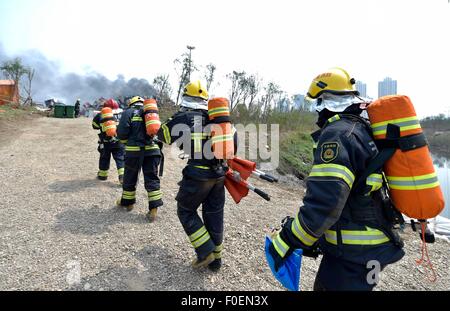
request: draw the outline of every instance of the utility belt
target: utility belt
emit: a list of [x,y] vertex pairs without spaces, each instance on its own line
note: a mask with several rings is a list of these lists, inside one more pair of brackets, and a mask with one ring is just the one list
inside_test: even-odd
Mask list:
[[206,162],[207,161],[202,161],[188,160],[187,166],[197,169],[201,171],[208,171],[213,172],[219,175],[225,175],[227,168],[223,161],[219,160],[210,161]]

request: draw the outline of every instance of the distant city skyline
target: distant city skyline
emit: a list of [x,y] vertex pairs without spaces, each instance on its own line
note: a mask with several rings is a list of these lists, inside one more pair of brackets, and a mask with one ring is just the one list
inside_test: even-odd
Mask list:
[[360,96],[365,97],[367,97],[367,84],[362,82],[363,81],[357,81],[355,86],[357,91],[360,93]]
[[389,95],[396,95],[397,93],[397,80],[395,80],[389,77],[386,77],[383,81],[379,81],[378,84],[378,98]]

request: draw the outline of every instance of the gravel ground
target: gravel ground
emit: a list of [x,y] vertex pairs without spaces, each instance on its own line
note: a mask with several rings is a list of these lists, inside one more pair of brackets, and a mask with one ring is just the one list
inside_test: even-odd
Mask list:
[[[178,159],[176,149],[166,149],[165,175],[162,181],[165,205],[160,212],[160,219],[151,225],[145,221],[146,194],[141,180],[138,190],[137,208],[129,213],[114,207],[113,203],[121,194],[114,163],[111,168],[109,181],[102,182],[95,180],[98,159],[96,131],[92,131],[89,119],[65,119],[42,118],[27,122],[27,128],[0,146],[0,237],[0,290],[284,290],[273,278],[264,260],[263,246],[265,231],[272,225],[277,225],[284,216],[295,214],[304,191],[303,186],[290,183],[275,185],[254,181],[272,196],[272,202],[266,202],[252,193],[237,207],[228,196],[225,211],[225,241],[224,266],[220,273],[191,270],[190,263],[193,251],[177,219],[175,197],[184,161]],[[416,268],[415,260],[419,255],[419,241],[416,235],[405,234],[407,256],[404,260],[387,268],[382,276],[378,290],[450,290],[449,255],[450,244],[440,240],[429,248],[439,277],[437,282],[429,283],[422,269]],[[311,290],[319,262],[306,258],[302,270],[302,290]]]

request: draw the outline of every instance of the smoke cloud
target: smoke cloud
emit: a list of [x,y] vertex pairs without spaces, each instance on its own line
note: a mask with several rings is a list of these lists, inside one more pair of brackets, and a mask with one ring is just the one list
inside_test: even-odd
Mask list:
[[99,73],[93,72],[82,75],[74,73],[64,73],[57,62],[47,59],[40,51],[31,50],[13,55],[8,56],[0,42],[0,64],[5,61],[16,57],[20,57],[24,65],[35,69],[35,75],[32,86],[33,94],[33,100],[36,102],[43,102],[48,99],[55,98],[67,104],[74,103],[78,97],[83,102],[93,102],[100,97],[109,98],[128,97],[138,95],[149,98],[155,96],[157,92],[153,86],[145,79],[133,78],[127,81],[125,80],[124,76],[119,74],[115,80],[111,80]]

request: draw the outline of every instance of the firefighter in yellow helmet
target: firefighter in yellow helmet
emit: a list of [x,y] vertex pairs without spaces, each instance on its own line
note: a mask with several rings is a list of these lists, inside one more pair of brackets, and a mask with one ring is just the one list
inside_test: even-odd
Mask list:
[[123,190],[122,197],[116,201],[116,205],[120,207],[124,207],[131,211],[134,207],[136,200],[136,189],[139,173],[142,170],[144,177],[144,185],[148,194],[149,210],[146,216],[151,223],[156,219],[158,208],[163,205],[162,197],[162,193],[160,189],[160,180],[158,175],[159,167],[161,160],[161,151],[159,145],[155,142],[155,137],[151,137],[147,135],[143,108],[144,99],[138,95],[129,100],[128,109],[122,115],[118,128],[118,137],[125,145],[125,172],[123,180]]
[[313,79],[307,95],[318,113],[318,124],[320,130],[312,134],[315,143],[313,168],[306,182],[306,194],[303,200],[303,204],[295,218],[287,217],[283,222],[281,231],[273,235],[269,251],[275,261],[275,268],[279,269],[295,248],[301,248],[304,255],[316,258],[321,251],[323,257],[315,281],[314,290],[372,290],[376,284],[376,279],[370,277],[371,270],[376,269],[382,270],[388,265],[401,259],[404,255],[403,244],[394,226],[402,221],[401,214],[395,211],[386,194],[386,186],[381,170],[371,171],[369,165],[379,151],[372,137],[370,125],[364,115],[363,110],[366,100],[360,97],[354,86],[355,81],[343,68],[332,68]]
[[[177,213],[180,221],[197,255],[191,264],[195,268],[207,267],[211,270],[217,271],[221,268],[222,262],[225,191],[224,187],[225,171],[222,161],[215,158],[212,153],[210,138],[207,131],[208,124],[210,123],[208,115],[208,90],[198,81],[192,81],[185,86],[179,111],[170,118],[167,122],[163,123],[158,133],[158,138],[165,143],[170,144],[176,142],[177,146],[181,149],[188,159],[187,165],[184,169],[179,191],[176,197],[177,203]],[[198,214],[198,209],[202,205],[202,218]]]

